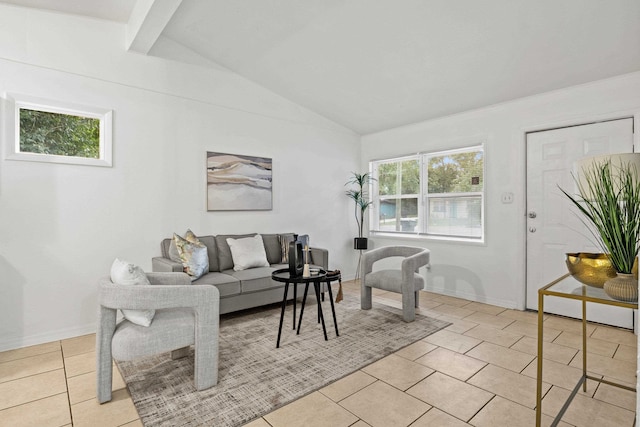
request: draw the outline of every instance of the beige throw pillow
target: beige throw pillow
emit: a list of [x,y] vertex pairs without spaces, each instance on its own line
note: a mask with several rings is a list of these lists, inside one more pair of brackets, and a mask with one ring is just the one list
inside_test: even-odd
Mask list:
[[238,239],[228,238],[226,240],[230,248],[232,257],[234,264],[234,270],[239,271],[257,267],[266,267],[270,266],[267,259],[262,236],[258,234],[258,235],[251,237]]
[[[111,280],[114,284],[123,285],[151,285],[144,271],[139,267],[126,261],[116,258],[113,263],[110,272]],[[150,326],[156,310],[126,310],[124,309],[120,311],[127,320],[135,324],[146,327]]]

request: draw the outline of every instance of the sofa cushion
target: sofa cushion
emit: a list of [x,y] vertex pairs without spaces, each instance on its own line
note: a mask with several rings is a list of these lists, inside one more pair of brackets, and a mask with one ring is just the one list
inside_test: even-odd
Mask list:
[[223,271],[223,273],[231,275],[241,281],[241,291],[243,294],[253,292],[285,286],[283,284],[272,280],[271,277],[271,273],[276,270],[271,267],[259,267],[246,270],[238,271],[231,270]]
[[[144,271],[139,267],[126,261],[116,258],[113,263],[110,272],[111,281],[115,284],[122,285],[151,285]],[[149,327],[155,315],[155,310],[152,309],[148,310],[121,310],[124,317],[131,322],[139,326]]]
[[228,238],[238,239],[240,238],[253,237],[258,233],[251,233],[253,234],[235,235],[218,235],[214,237],[216,242],[218,257],[218,271],[222,272],[233,269],[234,265],[232,256],[231,251],[228,244],[226,240]]
[[211,272],[199,278],[196,283],[199,285],[212,285],[217,287],[221,298],[240,294],[241,291],[240,280],[230,275],[218,272]]

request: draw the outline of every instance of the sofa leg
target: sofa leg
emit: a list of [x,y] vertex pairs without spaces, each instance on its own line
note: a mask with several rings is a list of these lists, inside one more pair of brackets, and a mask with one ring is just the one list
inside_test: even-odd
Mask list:
[[190,347],[189,346],[174,350],[171,353],[171,359],[174,360],[182,358],[188,356],[189,354]]

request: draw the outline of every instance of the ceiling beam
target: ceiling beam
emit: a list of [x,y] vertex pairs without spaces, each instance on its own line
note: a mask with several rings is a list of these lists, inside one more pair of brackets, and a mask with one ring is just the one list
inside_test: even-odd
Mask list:
[[137,0],[126,28],[126,49],[144,54],[148,53],[183,0]]

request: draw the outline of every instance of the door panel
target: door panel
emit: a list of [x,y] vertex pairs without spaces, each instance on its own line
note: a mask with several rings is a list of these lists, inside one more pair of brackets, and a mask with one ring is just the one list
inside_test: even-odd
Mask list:
[[[582,222],[582,217],[562,193],[559,187],[570,193],[578,193],[572,174],[575,161],[583,157],[611,153],[633,152],[633,118],[618,120],[531,133],[527,134],[527,265],[526,308],[537,309],[537,290],[567,272],[564,255],[568,252],[601,252],[589,230]],[[631,328],[633,324],[633,314],[630,310],[600,305],[587,304],[588,320]],[[546,298],[545,311],[577,318],[581,318],[581,304],[558,298]]]

